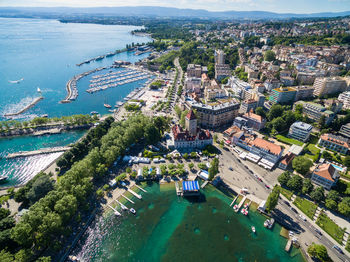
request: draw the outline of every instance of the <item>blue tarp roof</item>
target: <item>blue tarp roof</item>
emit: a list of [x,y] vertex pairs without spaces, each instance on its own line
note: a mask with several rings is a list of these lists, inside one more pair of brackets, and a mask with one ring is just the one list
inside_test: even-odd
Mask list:
[[182,184],[183,187],[183,191],[198,191],[199,189],[199,185],[198,181],[183,181]]

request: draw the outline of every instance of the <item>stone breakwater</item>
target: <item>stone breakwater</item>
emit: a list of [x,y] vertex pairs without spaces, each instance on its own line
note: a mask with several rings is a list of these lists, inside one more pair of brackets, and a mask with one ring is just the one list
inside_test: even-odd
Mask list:
[[10,113],[4,114],[4,117],[8,117],[15,116],[19,115],[25,112],[34,106],[40,101],[45,98],[41,96],[39,97],[34,99],[31,103],[20,110],[14,113]]

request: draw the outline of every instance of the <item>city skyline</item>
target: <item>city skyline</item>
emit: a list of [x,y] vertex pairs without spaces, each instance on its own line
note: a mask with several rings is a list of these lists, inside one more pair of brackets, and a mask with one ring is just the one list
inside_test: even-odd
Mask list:
[[284,0],[201,0],[203,1],[195,0],[191,1],[187,0],[180,0],[175,2],[171,0],[166,0],[162,1],[158,0],[148,0],[144,1],[138,0],[132,0],[125,2],[110,0],[103,0],[99,1],[89,0],[36,0],[31,1],[25,0],[19,0],[14,3],[12,0],[3,0],[0,4],[1,7],[9,6],[14,7],[103,7],[136,6],[155,6],[197,9],[205,9],[211,11],[226,11],[230,10],[239,11],[268,11],[280,13],[299,13],[301,14],[323,12],[335,12],[350,11],[350,0],[311,0],[307,1],[299,0],[292,1]]

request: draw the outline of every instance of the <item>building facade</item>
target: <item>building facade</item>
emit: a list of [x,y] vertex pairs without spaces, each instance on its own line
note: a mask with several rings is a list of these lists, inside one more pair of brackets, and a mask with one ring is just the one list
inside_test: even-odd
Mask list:
[[312,126],[309,124],[302,122],[299,121],[292,124],[289,130],[288,137],[304,142],[306,142],[309,138],[312,130]]
[[339,134],[347,138],[350,138],[350,123],[344,125],[342,125],[341,130],[340,128]]
[[349,151],[349,141],[348,139],[341,136],[338,136],[330,134],[322,134],[319,140],[319,145],[326,148],[337,152],[343,154],[347,154]]
[[291,103],[295,101],[295,97],[297,92],[295,88],[289,87],[279,87],[281,88],[273,89],[271,92],[270,101],[274,103],[287,104]]
[[323,106],[319,104],[312,102],[299,101],[294,104],[294,109],[296,105],[302,105],[303,107],[303,114],[304,114],[311,120],[316,121],[314,122],[320,121],[321,117],[324,116],[325,120],[325,124],[328,125],[332,122],[335,116],[335,112],[328,110]]
[[314,183],[320,186],[322,186],[326,189],[329,190],[334,186],[335,186],[338,180],[340,175],[339,175],[337,170],[336,169],[333,165],[328,163],[329,164],[324,164],[320,165],[316,168],[312,174],[311,179]]
[[314,95],[317,96],[322,96],[346,91],[348,89],[347,82],[343,78],[337,77],[326,77],[324,78],[316,78],[314,84]]

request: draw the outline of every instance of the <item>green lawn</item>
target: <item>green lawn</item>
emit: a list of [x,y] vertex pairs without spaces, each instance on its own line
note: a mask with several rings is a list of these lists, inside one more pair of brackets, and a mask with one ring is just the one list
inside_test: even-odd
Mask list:
[[315,214],[317,207],[317,205],[312,202],[308,200],[297,196],[294,202],[293,203],[304,213],[310,218],[312,219]]
[[302,146],[303,144],[303,142],[290,138],[286,137],[282,135],[276,135],[277,140],[284,143],[291,145],[296,144],[294,145]]
[[320,153],[320,149],[318,149],[314,144],[310,144],[304,149],[307,153],[304,155],[314,161],[318,160],[315,158],[318,158]]
[[279,186],[278,185],[281,194],[287,198],[289,200],[291,200],[292,196],[293,196],[293,192],[287,189],[283,188]]
[[322,212],[319,216],[316,222],[320,227],[324,230],[339,243],[342,244],[343,237],[344,233],[344,230],[341,228],[334,222],[325,214]]

